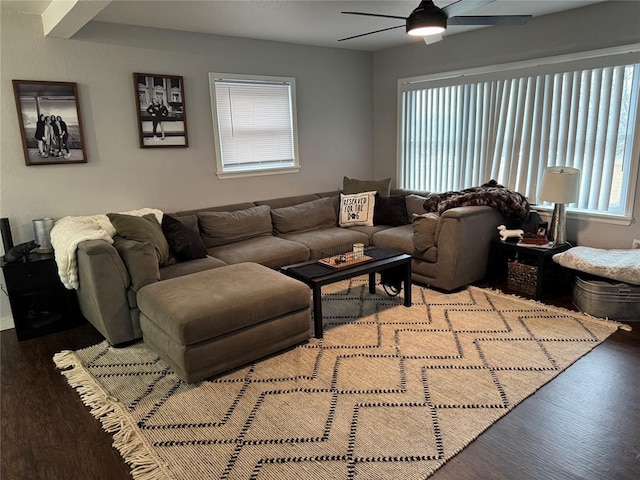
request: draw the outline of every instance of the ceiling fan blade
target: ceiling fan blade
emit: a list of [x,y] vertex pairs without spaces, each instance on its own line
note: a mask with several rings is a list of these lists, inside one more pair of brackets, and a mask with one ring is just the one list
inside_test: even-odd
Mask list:
[[439,34],[434,34],[436,35],[423,36],[423,40],[426,45],[430,45],[440,41],[443,39],[443,36]]
[[380,17],[387,18],[391,18],[405,20],[408,17],[396,16],[379,14],[359,12],[345,11],[340,12],[343,14],[357,15],[366,16]]
[[449,18],[457,16],[462,14],[466,12],[494,2],[495,0],[459,0],[447,6],[442,8],[442,10]]
[[403,28],[406,26],[404,25],[398,25],[400,26],[396,26],[378,30],[365,33],[340,39],[337,41],[343,41],[361,37],[381,32],[399,28]]
[[505,15],[501,16],[458,16],[447,19],[447,26],[459,26],[463,25],[467,26],[478,25],[522,25],[527,23],[532,17],[531,15]]

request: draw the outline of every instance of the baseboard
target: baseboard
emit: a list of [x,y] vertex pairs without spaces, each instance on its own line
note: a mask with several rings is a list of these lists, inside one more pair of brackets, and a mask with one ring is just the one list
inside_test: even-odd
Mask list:
[[0,319],[0,331],[11,329],[15,327],[13,319],[11,316],[6,316],[1,318]]

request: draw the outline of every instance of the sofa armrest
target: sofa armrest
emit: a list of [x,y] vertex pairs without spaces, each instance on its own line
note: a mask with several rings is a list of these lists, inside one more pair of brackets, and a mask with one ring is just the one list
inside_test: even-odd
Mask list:
[[120,256],[114,246],[103,240],[92,240],[79,243],[76,253],[80,286],[77,291],[78,299],[82,313],[105,338],[112,344],[117,344],[129,341],[135,338],[126,291],[130,284],[130,278],[126,268]]
[[451,290],[484,278],[489,254],[489,248],[491,240],[497,237],[497,226],[505,222],[504,216],[498,211],[492,208],[484,206],[471,206],[454,208],[443,212],[435,236],[435,243],[438,247],[437,267],[440,287]]

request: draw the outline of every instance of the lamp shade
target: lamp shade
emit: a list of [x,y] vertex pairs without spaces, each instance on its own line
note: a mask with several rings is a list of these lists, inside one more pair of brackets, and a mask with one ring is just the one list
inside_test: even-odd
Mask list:
[[540,198],[545,201],[556,203],[569,204],[577,201],[579,196],[580,176],[580,170],[571,167],[557,166],[546,167],[544,171],[540,188],[538,193]]

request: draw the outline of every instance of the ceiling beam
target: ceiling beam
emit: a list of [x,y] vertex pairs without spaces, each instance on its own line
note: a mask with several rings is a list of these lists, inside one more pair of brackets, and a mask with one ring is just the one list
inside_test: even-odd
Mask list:
[[111,3],[111,0],[53,0],[41,15],[43,26],[44,35],[47,36],[69,39],[98,14],[102,10]]

